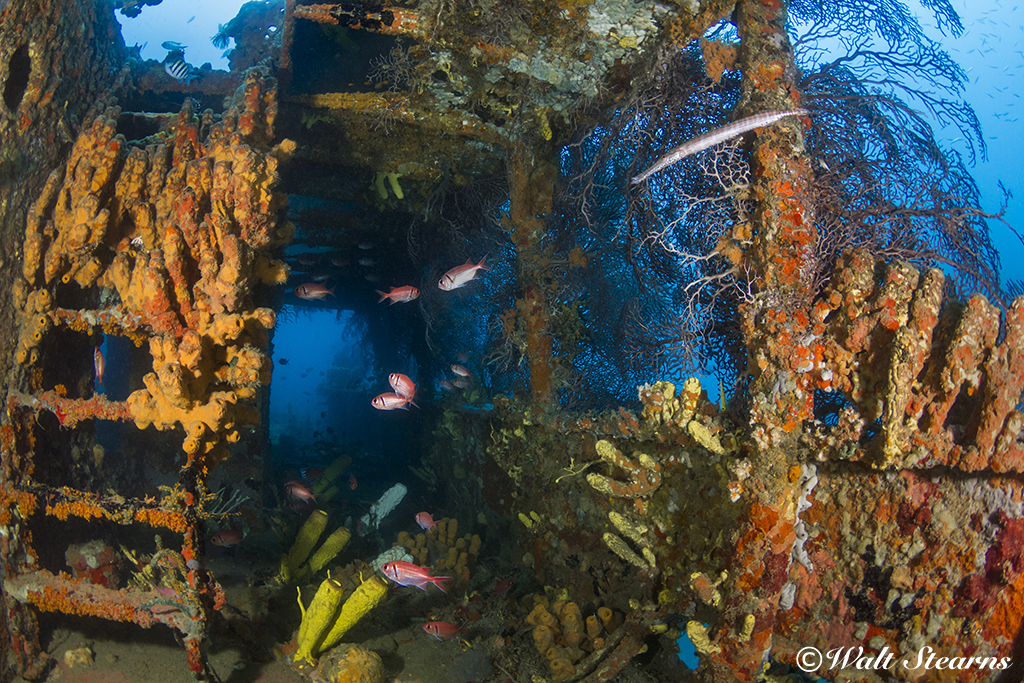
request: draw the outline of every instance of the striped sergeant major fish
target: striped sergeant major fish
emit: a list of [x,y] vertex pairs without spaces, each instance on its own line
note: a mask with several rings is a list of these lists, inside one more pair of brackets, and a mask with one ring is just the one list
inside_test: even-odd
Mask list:
[[165,71],[167,74],[178,81],[183,81],[187,86],[196,76],[192,67],[184,61],[181,51],[175,51],[168,54],[163,63]]

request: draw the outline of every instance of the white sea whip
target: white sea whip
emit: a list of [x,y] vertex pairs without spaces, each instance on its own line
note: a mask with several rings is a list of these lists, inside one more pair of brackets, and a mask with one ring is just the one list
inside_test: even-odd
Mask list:
[[788,116],[799,116],[808,114],[807,109],[795,109],[783,111],[757,114],[741,119],[717,129],[708,132],[689,140],[675,148],[659,159],[650,167],[632,179],[631,184],[638,184],[653,174],[685,158],[754,129],[772,124]]

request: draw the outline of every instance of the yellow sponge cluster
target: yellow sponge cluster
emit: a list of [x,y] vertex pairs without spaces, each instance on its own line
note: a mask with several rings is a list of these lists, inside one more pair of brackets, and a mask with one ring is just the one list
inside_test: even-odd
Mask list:
[[416,565],[427,566],[430,562],[430,558],[436,558],[433,567],[435,572],[451,575],[456,582],[463,584],[468,581],[471,569],[475,566],[482,542],[478,534],[467,534],[458,538],[458,521],[452,518],[446,518],[437,522],[437,526],[423,533],[412,535],[404,531],[398,533],[397,545],[401,546],[414,558]]
[[590,615],[585,621],[577,604],[573,602],[556,601],[548,611],[545,599],[535,606],[526,621],[534,627],[533,636],[536,647],[547,663],[553,682],[566,680],[576,675],[575,664],[588,653],[605,646],[605,635],[615,630],[621,622],[607,606],[599,608],[596,615]]

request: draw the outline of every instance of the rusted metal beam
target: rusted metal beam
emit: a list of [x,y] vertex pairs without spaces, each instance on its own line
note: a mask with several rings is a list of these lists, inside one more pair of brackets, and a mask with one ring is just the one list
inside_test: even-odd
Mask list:
[[65,574],[55,575],[44,569],[12,576],[4,580],[4,589],[19,602],[30,604],[43,611],[97,617],[113,621],[134,623],[146,629],[156,624],[163,624],[187,634],[194,632],[197,628],[188,599],[178,595],[171,589],[154,588],[149,590],[114,589],[91,583],[83,579],[72,579]]
[[398,35],[419,38],[421,33],[419,15],[417,11],[393,7],[381,8],[377,11],[354,11],[352,5],[334,4],[317,4],[295,7],[293,17],[330,25],[338,25],[390,35]]
[[297,96],[285,99],[290,103],[296,103],[319,109],[347,112],[375,119],[381,118],[384,111],[394,124],[404,123],[476,140],[494,144],[503,144],[506,140],[498,128],[483,123],[476,117],[457,110],[445,110],[439,104],[433,106],[434,98],[414,97],[401,93],[327,93]]
[[36,394],[24,394],[20,392],[12,391],[9,396],[10,401],[35,410],[47,410],[55,415],[63,427],[72,427],[82,420],[93,419],[123,421],[129,421],[133,418],[127,402],[109,401],[104,394],[96,394],[88,399],[77,399],[67,398],[54,391],[47,391]]

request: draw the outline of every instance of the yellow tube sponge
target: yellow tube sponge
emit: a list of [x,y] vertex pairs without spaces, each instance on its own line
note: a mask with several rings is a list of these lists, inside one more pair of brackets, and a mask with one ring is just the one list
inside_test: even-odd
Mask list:
[[320,645],[328,633],[342,598],[344,590],[340,583],[332,579],[327,579],[320,586],[308,608],[304,610],[297,638],[297,649],[293,660],[297,662],[304,659],[315,666],[315,660],[321,650]]
[[391,188],[397,199],[404,199],[404,193],[398,181],[400,174],[394,172],[385,174],[390,184]]
[[568,645],[575,648],[579,646],[583,638],[583,621],[580,609],[577,604],[573,602],[569,602],[564,605],[561,614],[561,630],[563,637]]
[[352,461],[351,457],[346,455],[341,455],[334,460],[324,471],[322,475],[317,480],[312,487],[313,492],[318,495],[327,490],[332,484],[350,465]]
[[374,185],[380,199],[385,200],[388,198],[388,193],[385,184],[385,174],[381,173],[376,173],[374,179]]
[[716,644],[712,642],[708,634],[710,628],[696,621],[688,621],[686,628],[687,636],[693,644],[697,652],[701,654],[708,655],[714,654],[722,652],[722,648]]
[[542,624],[535,627],[533,634],[536,647],[541,654],[545,653],[550,649],[554,642],[554,636],[551,627]]
[[309,567],[313,575],[329,562],[333,560],[349,541],[351,537],[351,533],[346,527],[340,527],[328,537],[317,551],[313,555],[309,562]]
[[334,485],[320,493],[316,493],[318,500],[321,504],[325,504],[331,501],[340,491],[339,486]]
[[322,651],[328,650],[339,642],[345,633],[361,619],[368,612],[382,601],[387,592],[387,587],[378,577],[373,576],[362,583],[345,602],[333,626],[324,638],[320,647]]
[[687,429],[689,433],[696,441],[707,449],[719,455],[724,455],[725,451],[717,437],[713,435],[706,426],[692,419],[687,425]]
[[307,558],[326,527],[328,519],[327,514],[320,510],[314,510],[301,527],[289,553],[282,558],[281,570],[279,578],[282,583],[286,584],[291,582],[296,576],[298,569]]

